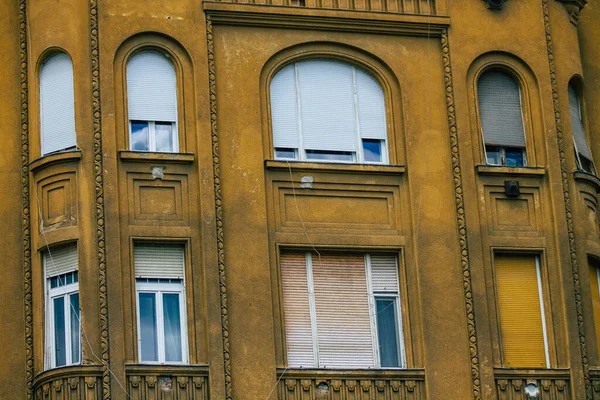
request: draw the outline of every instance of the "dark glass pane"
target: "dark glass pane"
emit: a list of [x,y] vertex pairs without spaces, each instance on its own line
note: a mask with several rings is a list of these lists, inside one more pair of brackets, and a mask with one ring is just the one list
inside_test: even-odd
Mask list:
[[399,367],[398,335],[396,317],[396,310],[395,299],[376,299],[378,336],[381,366],[384,367]]
[[180,301],[179,294],[163,294],[164,335],[165,341],[165,357],[166,361],[183,361],[182,356],[181,318],[179,303]]
[[517,148],[506,148],[505,152],[506,156],[506,166],[511,166],[520,167],[524,166],[524,164],[523,149]]
[[54,343],[55,367],[66,365],[66,338],[65,315],[64,309],[65,303],[64,297],[53,298],[54,320]]
[[307,158],[311,160],[337,161],[354,161],[354,153],[352,152],[323,151],[319,150],[307,150],[306,153]]
[[580,154],[581,168],[583,171],[594,174],[595,173],[592,161]]
[[53,277],[51,278],[50,279],[50,286],[51,288],[55,288],[58,287],[58,277]]
[[275,158],[278,159],[296,159],[296,153],[295,149],[291,148],[276,148],[275,151]]
[[486,149],[487,160],[487,164],[494,165],[502,165],[501,158],[501,153],[499,148],[490,146],[487,146]]
[[76,284],[78,281],[78,271],[76,271],[72,274],[74,274],[74,280],[73,280]]
[[173,124],[170,122],[155,122],[155,130],[156,152],[174,152],[175,150],[173,144]]
[[81,350],[79,315],[80,315],[79,304],[79,297],[78,293],[70,294],[70,320],[71,342],[71,362],[74,364],[80,362],[80,358]]
[[154,293],[140,293],[139,296],[140,322],[140,330],[139,335],[141,342],[140,357],[141,361],[158,361],[157,336],[156,305],[156,298]]
[[131,150],[138,151],[149,151],[149,132],[148,123],[144,121],[131,121]]
[[363,145],[364,160],[367,162],[382,162],[382,148],[381,144],[382,144],[380,140],[367,139],[363,139],[362,143]]
[[73,275],[70,273],[64,274],[65,284],[69,284],[73,283]]

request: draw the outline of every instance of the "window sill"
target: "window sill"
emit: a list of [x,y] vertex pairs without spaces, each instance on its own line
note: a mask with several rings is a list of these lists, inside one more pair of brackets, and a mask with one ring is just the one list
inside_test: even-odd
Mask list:
[[354,378],[361,378],[370,379],[374,377],[379,378],[393,377],[396,378],[401,377],[407,379],[425,379],[425,370],[421,368],[382,368],[360,369],[336,369],[314,368],[277,368],[277,374],[280,375],[285,372],[285,376],[303,377],[307,378],[316,377],[322,378],[327,377],[342,377],[347,379]]
[[568,380],[570,376],[570,369],[566,368],[550,368],[546,369],[542,368],[515,368],[498,367],[494,368],[495,379],[513,379],[520,378],[524,376],[534,376],[540,379],[546,378],[549,379],[564,379]]
[[586,183],[592,186],[596,189],[596,192],[600,193],[600,178],[593,174],[583,171],[577,170],[572,173],[574,174],[573,175],[575,180],[581,182]]
[[119,156],[122,161],[139,162],[151,161],[158,162],[156,161],[176,164],[192,164],[195,159],[195,155],[192,153],[171,153],[149,152],[140,152],[121,150],[123,151],[119,151]]
[[406,173],[406,167],[402,165],[376,164],[361,164],[339,163],[308,162],[271,160],[265,160],[265,166],[267,170],[278,170],[311,171],[332,172],[336,172],[358,174],[370,174],[375,173],[379,174],[400,175]]
[[166,373],[176,375],[194,374],[203,376],[208,374],[208,365],[204,364],[125,364],[126,374],[141,375],[150,375],[158,373],[164,374]]
[[29,165],[31,171],[35,172],[48,166],[55,164],[68,162],[77,161],[82,158],[82,153],[79,149],[74,151],[71,151],[55,153],[44,156],[32,161]]
[[65,378],[94,377],[100,378],[102,375],[101,365],[86,365],[77,364],[73,365],[57,367],[43,371],[34,378],[33,387],[40,387],[45,383]]
[[498,175],[521,176],[533,176],[538,177],[543,176],[547,173],[544,167],[513,167],[501,166],[481,165],[477,165],[475,168],[477,173],[480,175]]

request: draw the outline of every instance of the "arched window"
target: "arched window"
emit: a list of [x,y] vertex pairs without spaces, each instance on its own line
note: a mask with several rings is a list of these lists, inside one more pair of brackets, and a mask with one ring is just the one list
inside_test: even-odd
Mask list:
[[42,66],[40,72],[40,114],[41,154],[45,155],[50,153],[76,148],[76,140],[74,102],[73,68],[70,57],[64,53],[58,53],[49,57]]
[[527,166],[526,147],[522,112],[521,93],[518,82],[509,74],[501,71],[491,70],[482,74],[478,81],[478,89],[479,111],[485,146],[487,164],[513,166]]
[[129,144],[130,150],[139,151],[172,152],[179,152],[179,147],[177,129],[177,107],[176,74],[173,64],[163,55],[155,51],[143,51],[134,55],[127,64],[127,91],[130,138]]
[[383,90],[377,81],[365,71],[346,63],[327,60],[305,60],[288,65],[276,73],[270,85],[270,95],[274,151],[276,159],[283,159],[364,163],[388,163],[387,148],[387,132],[385,103]]
[[594,165],[591,153],[586,139],[583,120],[581,101],[577,91],[571,82],[568,87],[569,107],[576,159],[578,169],[586,171],[586,172],[595,173]]

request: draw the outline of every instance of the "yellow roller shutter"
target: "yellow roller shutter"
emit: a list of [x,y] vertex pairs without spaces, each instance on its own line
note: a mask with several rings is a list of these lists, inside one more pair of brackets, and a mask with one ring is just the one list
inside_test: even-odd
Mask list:
[[498,307],[500,317],[503,363],[504,367],[521,368],[547,368],[544,334],[536,260],[534,256],[497,255],[495,259]]
[[590,261],[589,268],[590,281],[591,285],[591,290],[593,305],[594,321],[595,325],[596,337],[599,354],[600,354],[600,294],[598,280],[598,264]]

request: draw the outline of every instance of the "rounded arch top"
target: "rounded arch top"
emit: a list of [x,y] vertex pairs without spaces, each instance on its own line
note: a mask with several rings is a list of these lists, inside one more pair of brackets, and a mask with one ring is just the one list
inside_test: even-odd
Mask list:
[[537,79],[533,71],[525,61],[516,55],[507,52],[497,51],[493,51],[482,54],[475,58],[470,65],[467,73],[468,81],[477,82],[481,76],[487,72],[494,71],[500,71],[509,75],[516,80],[522,90],[527,90],[532,84],[537,85]]

